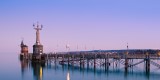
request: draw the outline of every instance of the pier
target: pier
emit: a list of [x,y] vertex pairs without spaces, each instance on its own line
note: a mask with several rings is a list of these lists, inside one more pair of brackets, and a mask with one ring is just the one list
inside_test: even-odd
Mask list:
[[[139,64],[145,64],[146,72],[149,72],[150,70],[150,65],[154,65],[155,67],[160,68],[160,64],[155,62],[154,60],[160,60],[160,56],[158,54],[159,52],[152,54],[147,53],[149,52],[138,54],[140,53],[130,53],[126,54],[126,52],[122,53],[118,53],[102,52],[89,52],[85,51],[87,52],[66,52],[52,53],[51,53],[40,55],[44,57],[44,59],[43,60],[39,60],[38,62],[53,63],[58,63],[62,65],[73,65],[71,66],[77,65],[82,68],[92,66],[95,68],[101,66],[102,66],[106,69],[109,68],[110,65],[117,66],[120,64],[124,65],[125,70],[126,70],[127,72],[128,68],[133,67]],[[28,59],[29,60],[33,61],[32,58],[32,54],[29,54]],[[134,60],[139,60],[138,62],[134,63]]]

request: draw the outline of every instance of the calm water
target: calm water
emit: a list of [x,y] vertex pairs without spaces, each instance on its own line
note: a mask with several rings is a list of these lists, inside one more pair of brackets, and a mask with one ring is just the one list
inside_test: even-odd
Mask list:
[[[145,67],[144,63],[142,63],[132,68],[129,68],[128,71],[125,71],[124,66],[121,64],[118,65],[118,67],[116,67],[111,64],[112,65],[108,68],[110,69],[105,69],[104,66],[97,66],[97,68],[95,70],[90,64],[90,67],[81,68],[77,65],[73,66],[69,66],[65,65],[64,66],[57,64],[59,63],[55,64],[54,62],[50,63],[41,64],[28,62],[24,61],[19,61],[18,54],[10,54],[12,53],[6,54],[2,53],[0,57],[0,80],[67,80],[67,74],[69,74],[70,78],[70,80],[156,80],[160,79],[160,69],[152,65],[151,64],[151,69],[149,73],[145,71]],[[160,63],[160,61],[154,60],[154,62],[159,63]],[[137,62],[139,61],[141,60],[137,60]]]

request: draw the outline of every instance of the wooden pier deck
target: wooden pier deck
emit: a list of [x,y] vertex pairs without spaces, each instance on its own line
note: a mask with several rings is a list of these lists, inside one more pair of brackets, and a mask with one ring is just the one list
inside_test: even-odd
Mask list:
[[[129,69],[127,68],[135,66],[144,62],[146,66],[146,71],[150,71],[150,64],[151,64],[159,68],[160,68],[160,64],[153,61],[154,60],[160,60],[160,55],[157,53],[153,53],[151,54],[147,52],[145,53],[139,53],[141,54],[135,53],[126,53],[128,52],[122,53],[115,53],[99,52],[77,52],[75,53],[66,52],[62,53],[58,53],[54,54],[52,53],[40,55],[46,60],[42,60],[46,62],[50,61],[54,62],[58,62],[63,65],[64,64],[73,65],[78,64],[80,66],[84,67],[85,65],[90,66],[88,65],[93,65],[96,69],[96,66],[103,66],[108,67],[112,64],[118,65],[116,64],[119,63],[120,63],[124,65],[125,69]],[[136,59],[141,59],[141,61],[134,63],[133,64],[133,60],[138,60]],[[32,54],[29,54],[28,56],[28,60],[31,60]]]

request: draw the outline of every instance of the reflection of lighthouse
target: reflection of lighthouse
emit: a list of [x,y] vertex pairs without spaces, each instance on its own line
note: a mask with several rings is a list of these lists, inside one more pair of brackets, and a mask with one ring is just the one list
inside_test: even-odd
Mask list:
[[70,75],[68,71],[67,76],[67,80],[70,80]]
[[22,60],[20,61],[21,65],[21,69],[22,75],[23,76],[25,72],[29,65],[29,62],[26,60]]
[[43,74],[43,66],[41,66],[45,64],[41,63],[32,62],[33,72],[36,80],[42,80]]

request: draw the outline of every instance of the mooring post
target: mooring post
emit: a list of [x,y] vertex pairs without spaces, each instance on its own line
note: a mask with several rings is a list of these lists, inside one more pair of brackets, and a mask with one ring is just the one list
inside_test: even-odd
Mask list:
[[108,68],[110,64],[109,61],[109,54],[107,52],[107,66]]
[[82,65],[83,63],[83,69],[84,67],[84,53],[83,56],[83,60]]
[[105,55],[105,69],[108,69],[110,64],[109,61],[109,54],[107,52]]
[[114,67],[114,63],[115,63],[113,58],[113,69]]
[[100,68],[102,65],[102,59],[100,59]]
[[106,56],[104,60],[105,60],[104,67],[105,65],[105,71],[106,69],[107,64],[106,60]]
[[48,55],[50,54],[46,54],[47,58],[46,56],[47,59],[45,60],[48,61]]
[[87,59],[87,67],[89,67],[89,59]]
[[69,53],[67,56],[68,58],[68,66],[70,62],[69,58],[70,60],[69,56],[70,57]]
[[117,68],[118,63],[116,58],[116,62],[115,63]]
[[74,55],[72,55],[72,66],[74,66]]
[[57,61],[57,54],[55,52],[55,64]]
[[81,59],[81,52],[79,57],[80,61],[80,69],[81,67],[82,62]]
[[96,54],[94,54],[94,68],[96,68]]
[[104,64],[106,68],[107,62],[106,56],[104,60],[105,60],[105,63]]
[[149,72],[150,70],[150,57],[148,51],[146,54],[146,60],[145,58],[146,64],[146,72]]
[[125,54],[125,69],[127,72],[128,68],[128,50]]
[[62,64],[64,64],[64,53],[62,56]]
[[128,72],[128,53],[129,55],[128,43],[127,44],[127,50],[125,54],[125,72]]
[[[132,60],[132,64],[133,64],[133,58]],[[133,67],[134,66],[132,66],[132,67]]]

